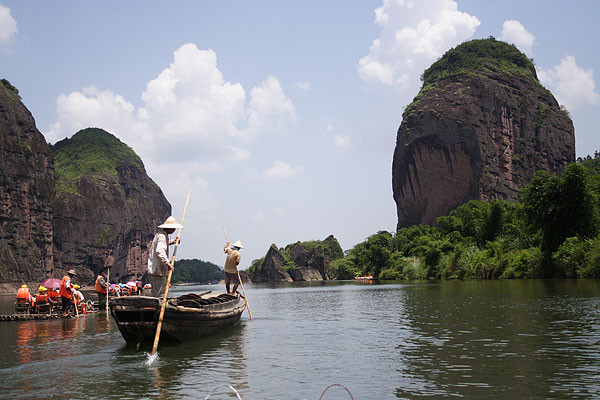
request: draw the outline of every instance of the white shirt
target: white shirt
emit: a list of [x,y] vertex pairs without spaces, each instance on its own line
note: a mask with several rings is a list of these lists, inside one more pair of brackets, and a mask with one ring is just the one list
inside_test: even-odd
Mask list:
[[148,274],[164,276],[168,274],[168,265],[169,261],[168,254],[168,235],[163,229],[159,229],[153,240],[149,253],[148,262]]
[[74,299],[76,299],[78,303],[84,301],[84,297],[82,293],[79,291],[75,289],[72,289],[72,294]]

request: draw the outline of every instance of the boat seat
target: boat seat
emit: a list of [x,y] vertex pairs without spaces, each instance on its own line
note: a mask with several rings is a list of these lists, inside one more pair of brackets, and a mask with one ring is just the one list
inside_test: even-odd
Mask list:
[[17,299],[16,306],[16,314],[30,314],[31,308],[31,304],[25,299]]
[[40,304],[36,304],[36,312],[40,314],[45,313],[51,313],[52,309],[52,307],[50,303],[42,303]]

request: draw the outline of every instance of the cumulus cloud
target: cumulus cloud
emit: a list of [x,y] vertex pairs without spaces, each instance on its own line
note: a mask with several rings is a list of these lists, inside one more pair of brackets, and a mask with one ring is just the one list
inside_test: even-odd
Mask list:
[[274,165],[263,172],[262,177],[265,179],[288,179],[292,178],[303,171],[303,167],[293,167],[288,164],[278,160],[274,164]]
[[508,20],[504,22],[502,32],[499,38],[504,41],[515,45],[529,56],[531,57],[533,53],[532,49],[535,40],[535,36],[524,28],[520,22],[515,20]]
[[538,68],[537,73],[541,82],[552,90],[560,104],[564,105],[568,109],[572,111],[583,105],[590,104],[597,104],[600,96],[595,90],[595,84],[592,70],[582,68],[577,65],[576,60],[573,56],[565,56],[557,66],[546,70]]
[[17,21],[12,17],[10,8],[4,6],[0,4],[0,46],[8,46],[11,40],[15,37],[18,32]]
[[250,101],[246,100],[246,91],[241,84],[227,81],[217,66],[217,54],[212,50],[200,50],[194,43],[187,43],[177,49],[169,66],[146,85],[146,90],[141,94],[142,106],[137,108],[121,96],[109,90],[100,90],[91,85],[80,92],[60,95],[57,101],[58,118],[47,134],[49,141],[56,141],[89,126],[101,127],[113,133],[130,145],[145,158],[158,162],[162,153],[175,153],[183,160],[195,158],[199,156],[226,159],[242,160],[250,157],[250,152],[237,144],[240,138],[253,138],[259,135],[283,130],[286,124],[294,122],[296,117],[293,103],[285,94],[279,81],[273,76],[268,76],[261,84],[250,91]]
[[471,37],[480,23],[477,18],[466,13],[458,11],[457,2],[449,0],[413,1],[407,0],[384,0],[382,5],[375,10],[375,21],[381,28],[380,36],[373,41],[368,54],[359,60],[357,70],[362,80],[370,84],[379,84],[404,88],[412,84],[424,69],[447,50],[453,46]]
[[251,94],[250,106],[248,112],[248,130],[243,134],[252,137],[258,136],[267,131],[281,131],[286,124],[295,122],[296,118],[293,102],[286,96],[278,80],[274,76],[270,76],[258,86],[252,89]]

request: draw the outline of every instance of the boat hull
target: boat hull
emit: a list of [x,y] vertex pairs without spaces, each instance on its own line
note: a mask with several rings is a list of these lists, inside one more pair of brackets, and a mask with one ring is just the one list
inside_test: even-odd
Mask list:
[[[238,323],[245,308],[245,302],[243,297],[223,294],[210,294],[206,293],[202,295],[188,295],[173,299],[168,299],[162,324],[160,341],[181,342],[200,338],[223,330]],[[156,333],[156,328],[160,311],[161,299],[145,296],[128,296],[114,299],[110,302],[111,314],[115,320],[123,337],[128,344],[152,344]],[[185,296],[193,296],[193,301],[189,301],[190,297]]]

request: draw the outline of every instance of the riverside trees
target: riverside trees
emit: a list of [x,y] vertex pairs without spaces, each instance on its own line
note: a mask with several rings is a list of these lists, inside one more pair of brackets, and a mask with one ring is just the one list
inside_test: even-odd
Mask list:
[[400,229],[394,234],[383,231],[371,236],[348,251],[346,257],[332,262],[331,275],[338,279],[347,279],[353,274],[372,273],[380,279],[486,279],[509,278],[600,278],[600,167],[600,154],[596,153],[594,158],[589,157],[568,166],[560,176],[538,171],[527,187],[521,192],[521,201],[516,204],[498,200],[490,202],[471,201],[455,209],[447,216],[436,219],[439,227],[417,226]]

